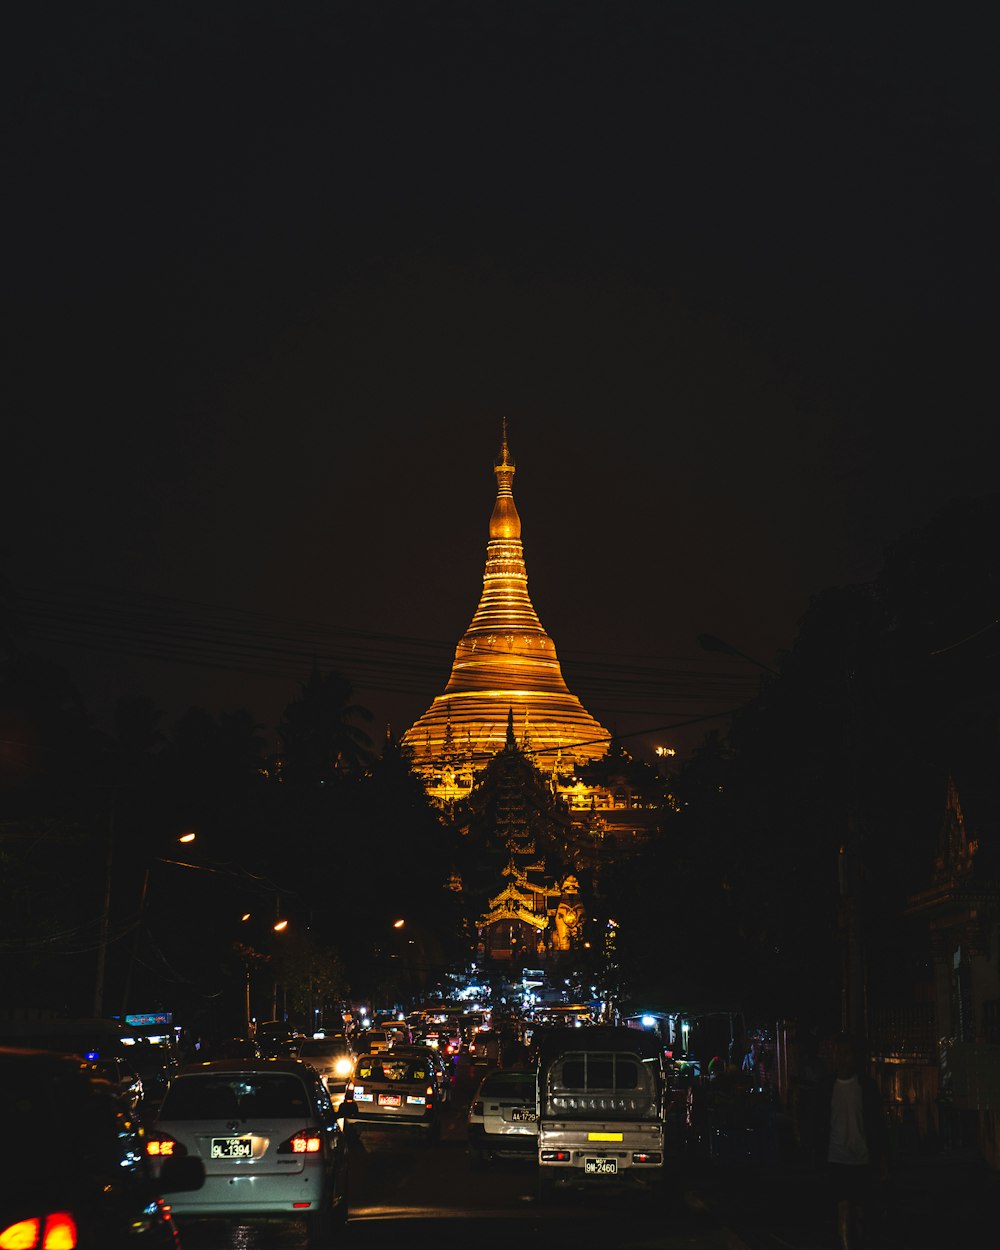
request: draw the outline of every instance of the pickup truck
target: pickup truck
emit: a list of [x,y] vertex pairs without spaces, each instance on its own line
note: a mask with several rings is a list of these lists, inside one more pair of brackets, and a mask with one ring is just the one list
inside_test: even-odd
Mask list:
[[656,1039],[637,1029],[594,1025],[590,1027],[545,1029],[540,1040],[537,1097],[539,1198],[546,1199],[556,1186],[620,1187],[627,1184],[655,1193],[661,1188],[665,1170],[664,1145],[665,1086],[662,1053]]

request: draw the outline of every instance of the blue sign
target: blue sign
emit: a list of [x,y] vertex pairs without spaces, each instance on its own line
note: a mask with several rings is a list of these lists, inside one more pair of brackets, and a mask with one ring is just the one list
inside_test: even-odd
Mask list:
[[172,1025],[172,1012],[167,1012],[155,1013],[126,1014],[124,1018],[125,1024],[131,1027],[162,1025]]

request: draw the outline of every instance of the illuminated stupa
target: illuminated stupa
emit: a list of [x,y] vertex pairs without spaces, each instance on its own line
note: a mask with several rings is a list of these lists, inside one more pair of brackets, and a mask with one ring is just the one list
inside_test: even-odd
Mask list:
[[491,518],[482,596],[471,623],[458,645],[447,689],[403,736],[403,743],[412,751],[414,764],[439,798],[468,791],[475,775],[507,742],[509,719],[520,745],[544,772],[571,771],[574,764],[605,756],[611,734],[593,718],[566,686],[553,642],[545,632],[529,597],[519,517],[511,489],[516,466],[508,450],[505,421],[502,446],[496,465],[497,495]]

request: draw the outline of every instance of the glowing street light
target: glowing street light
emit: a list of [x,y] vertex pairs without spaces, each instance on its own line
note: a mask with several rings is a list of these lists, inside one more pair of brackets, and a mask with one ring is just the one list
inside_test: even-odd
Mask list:
[[401,918],[394,921],[393,926],[396,930],[403,928],[405,924],[405,920]]
[[273,931],[280,933],[285,931],[287,928],[289,923],[287,919],[280,919],[273,924]]
[[198,835],[193,831],[188,831],[179,836],[178,841],[181,843],[188,844],[194,842]]

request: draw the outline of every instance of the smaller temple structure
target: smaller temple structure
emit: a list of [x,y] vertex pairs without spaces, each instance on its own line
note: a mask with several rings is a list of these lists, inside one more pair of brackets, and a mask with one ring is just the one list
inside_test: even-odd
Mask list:
[[[512,856],[502,875],[507,880],[504,888],[496,895],[490,898],[486,912],[478,918],[477,928],[481,935],[481,955],[490,959],[509,960],[522,957],[530,959],[544,954],[547,948],[545,932],[550,926],[550,917],[555,909],[555,900],[561,895],[558,887],[544,884],[544,863],[531,864],[520,869]],[[531,880],[531,875],[542,876],[542,880]]]

